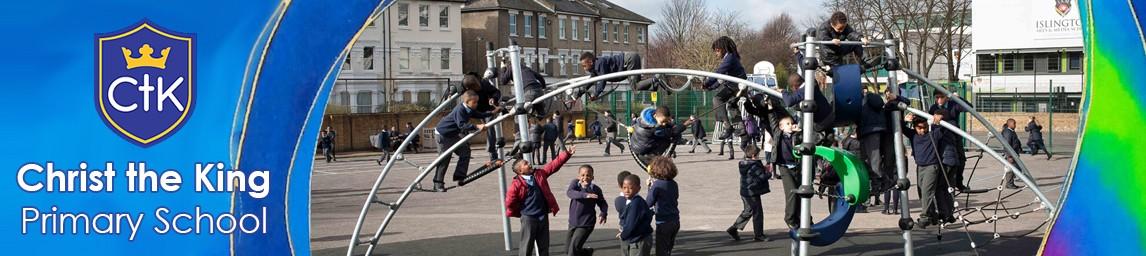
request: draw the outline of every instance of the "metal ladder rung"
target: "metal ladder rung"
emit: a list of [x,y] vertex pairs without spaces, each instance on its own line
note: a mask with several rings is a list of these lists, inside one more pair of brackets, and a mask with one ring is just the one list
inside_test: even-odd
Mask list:
[[356,238],[355,244],[358,245],[365,245],[367,244],[376,245],[377,241],[377,239],[361,240],[357,240]]
[[409,161],[404,158],[400,160],[401,161],[417,169],[421,170],[422,168],[421,166],[417,165],[412,162]]
[[398,205],[393,203],[390,203],[379,200],[373,200],[374,203],[377,203],[386,206],[391,209],[395,209],[398,208]]

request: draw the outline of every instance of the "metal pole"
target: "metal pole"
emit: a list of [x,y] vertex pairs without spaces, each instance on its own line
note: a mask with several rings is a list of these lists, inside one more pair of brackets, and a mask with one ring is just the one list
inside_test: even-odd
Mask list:
[[1047,153],[1053,152],[1053,141],[1054,133],[1053,126],[1054,104],[1054,93],[1053,80],[1050,79],[1048,89],[1048,115],[1047,126],[1048,128],[1046,134],[1048,135],[1047,146]]
[[[626,91],[625,95],[626,99],[626,105],[624,106],[626,110],[626,118],[631,118],[632,114],[632,105],[633,107],[632,101],[633,99],[631,90],[627,91]],[[631,133],[630,135],[627,128],[626,131],[626,135],[627,137],[631,137]],[[629,124],[632,125],[632,123]]]
[[[902,116],[900,111],[897,109],[892,112],[894,150],[896,162],[896,169],[898,178],[897,183],[897,189],[900,197],[899,201],[900,215],[900,228],[903,232],[902,237],[904,241],[904,255],[909,256],[914,255],[911,231],[913,225],[909,225],[912,220],[908,203],[908,189],[910,186],[910,182],[907,176],[907,171],[902,132]],[[889,46],[885,48],[885,53],[889,58],[889,62],[893,63],[897,63],[896,56],[896,41],[893,39],[884,40]],[[897,89],[892,91],[894,95],[899,96],[898,83],[895,70],[888,70],[888,83]]]
[[[498,170],[499,178],[499,201],[498,207],[501,211],[502,224],[503,230],[504,247],[506,251],[512,251],[511,226],[509,218],[506,214],[506,209],[499,203],[504,202],[507,191],[505,164]],[[496,53],[493,42],[487,42],[487,50],[486,54],[487,62],[487,68],[491,70],[496,69]],[[493,127],[495,136],[495,140],[499,138],[503,138],[502,125],[499,124]],[[504,157],[504,150],[499,147],[497,153],[499,157]]]
[[[810,244],[806,237],[799,236],[811,234],[811,197],[805,193],[812,191],[812,175],[814,164],[814,157],[810,153],[813,151],[807,148],[803,148],[800,153],[804,155],[801,158],[801,184],[797,192],[803,192],[800,201],[800,226],[797,232],[799,240],[798,247],[798,252],[799,256],[804,256],[808,255],[808,248]],[[813,108],[806,107],[802,109],[801,117],[803,147],[807,147],[815,144],[814,117]],[[805,81],[803,85],[804,95],[804,102],[801,104],[814,104],[814,91],[816,84],[814,69],[808,69],[804,71]],[[809,44],[805,44],[805,61],[815,60],[816,56],[815,45]],[[816,39],[811,36],[807,36],[804,40],[809,43]],[[819,107],[831,107],[829,106],[816,106]]]
[[[521,48],[516,41],[511,40],[511,44],[508,48],[509,56],[511,60],[511,66],[513,77],[514,95],[520,98],[525,96],[524,84],[521,78],[522,74],[520,54]],[[528,103],[523,100],[518,100],[516,104],[519,112],[516,115],[516,123],[518,127],[518,139],[522,141],[529,142],[529,126],[527,113],[532,102]],[[527,152],[523,154],[523,159],[532,159],[532,152]]]

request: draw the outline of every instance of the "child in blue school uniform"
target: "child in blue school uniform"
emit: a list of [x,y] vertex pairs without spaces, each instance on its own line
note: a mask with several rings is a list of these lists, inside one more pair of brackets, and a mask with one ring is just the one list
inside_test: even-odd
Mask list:
[[651,159],[648,166],[648,170],[651,175],[648,196],[649,203],[655,212],[656,233],[655,246],[656,255],[661,256],[671,255],[680,226],[680,213],[678,205],[679,193],[679,188],[674,179],[678,173],[678,169],[669,157],[658,156]]

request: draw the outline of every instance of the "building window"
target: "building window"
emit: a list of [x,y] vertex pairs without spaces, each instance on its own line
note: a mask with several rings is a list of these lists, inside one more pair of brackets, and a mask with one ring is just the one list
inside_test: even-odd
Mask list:
[[369,91],[360,91],[356,93],[356,109],[355,113],[370,113],[372,106],[372,93]]
[[431,69],[431,64],[430,66],[431,60],[431,48],[423,48],[423,62],[425,69],[426,72],[429,72]]
[[347,53],[346,58],[345,56],[344,62],[342,68],[342,70],[351,70],[351,58],[350,53]]
[[370,46],[366,47],[364,47],[363,52],[362,58],[363,68],[365,70],[373,70],[373,59],[374,47]]
[[526,14],[524,17],[524,36],[527,37],[531,37],[532,35],[532,21],[533,17],[532,15]]
[[399,57],[399,61],[400,69],[403,70],[409,70],[410,68],[410,50],[412,50],[408,47],[401,47],[400,50]]
[[547,37],[546,24],[546,19],[547,17],[543,15],[539,15],[541,16],[538,16],[538,37],[541,38],[545,38]]
[[439,15],[439,24],[440,28],[444,28],[444,29],[449,27],[449,6],[442,6]]
[[417,103],[431,103],[431,92],[429,91],[419,91],[417,95]]
[[608,33],[609,28],[608,23],[603,21],[601,24],[602,24],[602,35],[601,37],[603,42],[607,42],[608,41],[609,31]]
[[638,43],[643,43],[645,42],[644,27],[642,26],[637,26],[637,39]]
[[[578,32],[578,23],[580,23],[576,20],[571,20],[571,38],[572,40],[576,40],[579,39]],[[564,29],[561,30],[564,31]]]
[[567,75],[566,65],[564,64],[565,56],[566,55],[559,55],[559,61],[560,59],[562,63],[558,63],[557,65],[558,65],[560,69],[559,73],[563,76]]
[[513,36],[517,36],[517,14],[510,14],[509,17],[509,25],[510,35]]
[[629,38],[630,40],[629,33],[629,25],[630,24],[626,23],[624,25],[624,34],[623,32],[624,38],[624,43],[629,43]]
[[996,66],[997,68],[995,56],[989,54],[979,54],[977,60],[977,65],[979,74],[988,73],[997,73]]
[[339,93],[339,104],[343,106],[350,106],[351,104],[351,100],[350,102],[351,97],[349,92],[348,92],[344,90],[340,92]]
[[429,5],[419,5],[419,23],[420,27],[428,27],[429,25],[429,19],[430,9]]
[[397,10],[398,14],[398,26],[408,26],[408,7],[409,5],[405,3],[399,3],[398,6]]
[[450,68],[450,48],[442,48],[441,51],[441,69],[444,70],[449,70]]
[[576,75],[578,74],[580,69],[579,62],[579,52],[576,50],[570,50],[570,57],[568,60],[569,66],[571,66],[571,73],[572,75]]
[[591,23],[590,19],[586,19],[584,20],[583,29],[584,41],[588,42],[589,40],[590,42],[591,33],[590,31],[591,27]]
[[618,23],[616,23],[612,25],[614,25],[613,32],[613,42],[615,43],[619,42],[619,35],[620,35],[619,31],[621,28],[620,24]]
[[1019,70],[1017,70],[1015,61],[1016,55],[1014,54],[1008,54],[1003,57],[1003,66],[1004,72],[1016,72]]
[[1030,54],[1024,54],[1022,55],[1023,63],[1023,71],[1032,71],[1034,70],[1034,66],[1035,60],[1034,55]]
[[565,23],[566,25],[566,19],[564,18],[559,18],[559,39],[563,40],[566,39],[566,28]]
[[1046,70],[1049,72],[1061,72],[1061,58],[1060,53],[1046,53],[1047,61]]
[[1074,71],[1081,70],[1082,67],[1081,62],[1082,53],[1080,52],[1074,52],[1069,54],[1068,66],[1069,70]]

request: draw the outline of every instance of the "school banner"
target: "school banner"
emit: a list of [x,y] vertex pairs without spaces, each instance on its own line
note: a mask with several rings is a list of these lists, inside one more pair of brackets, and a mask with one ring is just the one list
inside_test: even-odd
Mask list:
[[309,255],[309,185],[316,138],[326,100],[346,50],[375,14],[392,0],[196,1],[40,1],[7,1],[0,5],[0,75],[4,91],[0,94],[1,168],[5,174],[0,179],[0,239],[5,255],[160,255]]

